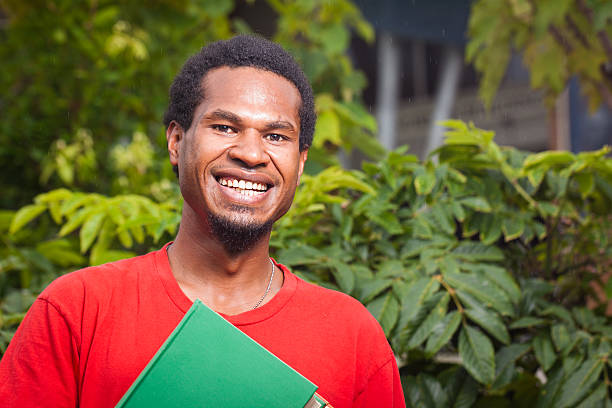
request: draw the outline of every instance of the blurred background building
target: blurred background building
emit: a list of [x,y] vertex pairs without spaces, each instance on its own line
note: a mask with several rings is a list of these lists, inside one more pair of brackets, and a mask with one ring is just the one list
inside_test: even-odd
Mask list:
[[389,149],[408,143],[411,152],[422,156],[441,144],[443,129],[435,123],[446,118],[455,118],[474,122],[478,127],[494,130],[498,144],[510,145],[526,150],[563,149],[576,151],[597,149],[605,144],[612,144],[612,113],[605,105],[593,114],[589,113],[575,80],[559,98],[551,113],[545,106],[539,93],[530,89],[528,72],[522,65],[520,54],[513,56],[504,80],[491,108],[487,111],[477,95],[477,75],[472,67],[464,63],[464,48],[471,0],[437,0],[423,1],[383,0],[376,2],[356,0],[364,15],[374,26],[378,35],[375,48],[357,40],[353,42],[352,51],[357,64],[367,75],[370,85],[365,94],[366,102],[376,114],[379,124],[381,142]]

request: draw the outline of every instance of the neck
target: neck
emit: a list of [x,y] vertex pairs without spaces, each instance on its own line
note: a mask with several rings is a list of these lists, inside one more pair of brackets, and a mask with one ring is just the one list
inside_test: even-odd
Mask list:
[[[272,266],[269,259],[269,232],[252,247],[238,254],[230,254],[212,234],[205,220],[195,214],[189,206],[185,204],[180,228],[175,240],[168,250],[168,255],[173,274],[184,293],[192,300],[199,299],[217,312],[229,315],[238,314],[252,309],[265,293],[270,280]],[[259,307],[271,299],[278,291],[282,285],[282,274],[276,273],[272,282],[269,292]]]

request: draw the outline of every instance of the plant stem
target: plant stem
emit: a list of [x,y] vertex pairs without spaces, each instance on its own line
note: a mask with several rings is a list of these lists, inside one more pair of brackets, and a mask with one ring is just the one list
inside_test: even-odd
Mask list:
[[456,291],[445,282],[442,276],[443,275],[437,275],[433,277],[435,279],[443,285],[443,286],[447,291],[453,300],[459,312],[462,316],[463,319],[464,317],[464,309],[459,300],[456,294]]

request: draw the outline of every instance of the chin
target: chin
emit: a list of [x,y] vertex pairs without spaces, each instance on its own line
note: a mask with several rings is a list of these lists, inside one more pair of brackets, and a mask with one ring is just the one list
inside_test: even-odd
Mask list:
[[256,243],[268,236],[274,223],[274,218],[263,222],[256,222],[250,217],[251,209],[248,208],[244,211],[234,212],[234,216],[230,217],[220,216],[216,214],[209,214],[208,219],[213,235],[223,246],[229,254],[238,254],[246,251],[254,247]]

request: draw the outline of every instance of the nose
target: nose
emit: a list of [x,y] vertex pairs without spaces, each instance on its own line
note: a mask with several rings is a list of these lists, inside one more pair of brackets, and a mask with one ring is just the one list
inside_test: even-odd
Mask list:
[[249,168],[254,168],[264,166],[267,164],[270,159],[265,149],[264,141],[260,133],[253,129],[246,129],[236,139],[236,143],[228,150],[229,157],[233,160],[240,163],[241,166]]

